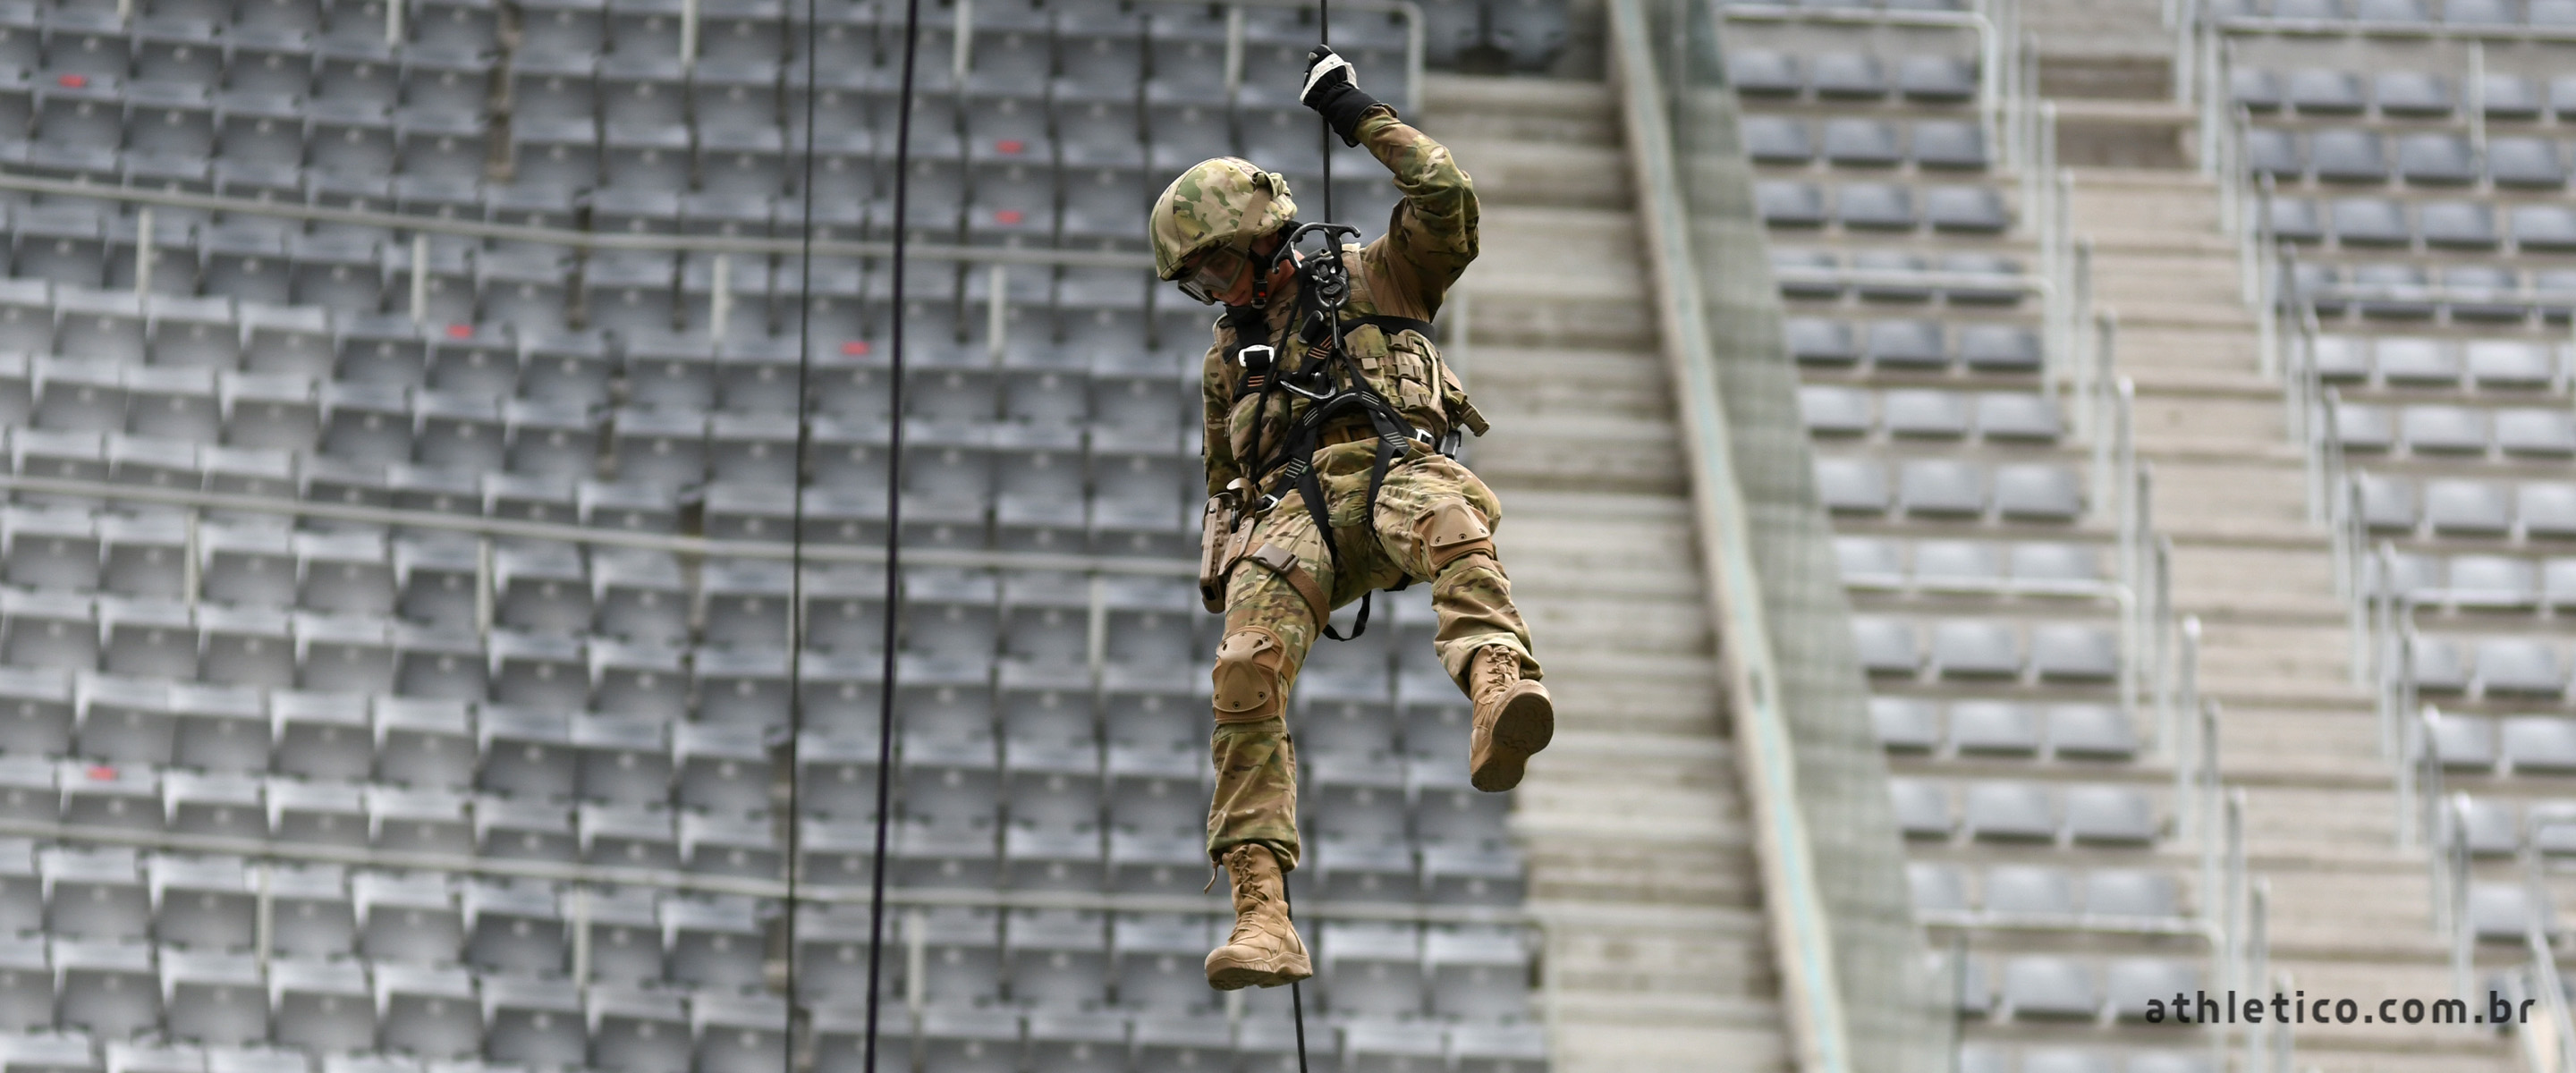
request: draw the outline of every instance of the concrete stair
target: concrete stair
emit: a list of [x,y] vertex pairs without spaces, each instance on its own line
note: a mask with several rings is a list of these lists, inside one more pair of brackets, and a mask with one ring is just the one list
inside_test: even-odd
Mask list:
[[[2327,533],[2307,521],[2301,457],[2286,439],[2279,387],[2259,373],[2253,320],[2238,292],[2237,249],[2217,231],[2217,192],[2209,182],[2182,171],[2079,170],[2072,209],[2074,234],[2093,239],[2096,301],[2120,317],[2119,371],[2136,379],[2139,451],[2155,468],[2155,524],[2175,542],[2173,590],[2179,611],[2202,618],[2201,688],[2223,705],[2219,749],[2223,781],[2247,792],[2246,832],[2251,869],[2269,883],[2272,962],[2311,997],[2352,998],[2369,1014],[2383,998],[2437,1000],[2453,993],[2446,943],[2432,926],[2429,868],[2419,852],[2398,849],[2394,773],[2380,753],[2371,696],[2350,683],[2350,639],[2329,568]],[[2298,1026],[2298,1067],[2331,1073],[2507,1070],[2520,1068],[2509,1037],[2476,1027],[2358,1023]]]
[[1459,363],[1495,434],[1473,445],[1470,461],[1505,504],[1497,538],[1559,707],[1554,745],[1532,763],[1514,821],[1529,868],[1529,909],[1545,923],[1546,1010],[1560,1073],[1789,1069],[1774,971],[1717,674],[1715,639],[1698,568],[1687,487],[1633,209],[1615,100],[1603,83],[1431,75],[1420,120],[1476,179],[1483,208],[1483,255],[1464,282],[1467,339]]

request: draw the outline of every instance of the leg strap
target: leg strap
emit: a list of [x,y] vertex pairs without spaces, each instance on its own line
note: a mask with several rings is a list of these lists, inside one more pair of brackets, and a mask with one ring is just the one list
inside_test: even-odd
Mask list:
[[[1265,544],[1246,557],[1275,573],[1304,600],[1319,623],[1328,623],[1331,608],[1327,596],[1310,572],[1306,571],[1294,554],[1276,544]],[[1329,530],[1323,537],[1329,542]]]

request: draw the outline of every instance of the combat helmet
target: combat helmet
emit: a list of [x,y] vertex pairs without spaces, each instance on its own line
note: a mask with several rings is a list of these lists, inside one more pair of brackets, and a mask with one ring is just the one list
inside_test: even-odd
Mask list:
[[1206,160],[1185,171],[1163,192],[1150,213],[1149,228],[1159,280],[1175,280],[1190,257],[1209,247],[1228,244],[1241,245],[1292,222],[1296,211],[1287,180],[1280,174],[1265,172],[1242,158],[1224,157]]

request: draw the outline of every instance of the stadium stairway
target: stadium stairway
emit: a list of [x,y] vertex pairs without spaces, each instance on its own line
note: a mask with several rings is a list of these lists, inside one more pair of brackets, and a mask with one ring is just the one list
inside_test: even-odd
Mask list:
[[[2449,998],[2453,985],[2445,946],[2433,924],[2430,884],[2421,849],[2399,849],[2391,766],[2379,753],[2372,698],[2348,674],[2350,641],[2334,591],[2327,533],[2306,519],[2301,458],[2285,436],[2280,387],[2258,370],[2255,321],[2237,292],[2236,248],[2217,229],[2215,187],[2190,171],[2104,168],[2078,171],[2072,208],[2074,234],[2092,237],[2097,300],[2118,314],[2120,372],[2136,381],[2138,450],[2155,465],[2154,517],[2175,545],[2173,592],[2179,614],[2197,615],[2205,625],[2199,666],[2202,691],[2221,705],[2219,753],[2224,784],[2244,791],[2249,870],[2269,883],[2272,963],[2311,996],[2355,999],[2368,1011],[2384,998]],[[2475,1028],[2311,1024],[2296,1028],[2298,1067],[2334,1073],[2452,1073],[2519,1068],[2510,1037]]]
[[1498,435],[1476,444],[1470,459],[1506,503],[1498,537],[1560,709],[1557,737],[1523,784],[1515,823],[1529,867],[1528,909],[1545,924],[1552,1036],[1559,1073],[1703,1069],[1719,1054],[1731,1070],[1788,1070],[1756,874],[1716,674],[1714,644],[1690,529],[1690,499],[1656,333],[1614,96],[1599,82],[1433,76],[1426,84],[1423,123],[1476,179],[1483,206],[1483,251],[1449,317],[1466,325],[1461,366]]

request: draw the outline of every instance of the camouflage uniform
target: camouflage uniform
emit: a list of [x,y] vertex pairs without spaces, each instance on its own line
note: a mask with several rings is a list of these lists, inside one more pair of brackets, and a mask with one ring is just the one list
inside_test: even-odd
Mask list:
[[[1475,651],[1497,645],[1518,655],[1523,677],[1539,677],[1529,638],[1489,538],[1501,511],[1495,495],[1467,467],[1416,444],[1385,476],[1373,517],[1364,517],[1376,439],[1365,418],[1354,417],[1327,432],[1314,460],[1325,494],[1339,568],[1298,495],[1292,493],[1260,515],[1245,549],[1275,548],[1293,557],[1314,590],[1301,594],[1292,575],[1250,556],[1234,564],[1225,584],[1225,637],[1219,648],[1213,756],[1218,782],[1206,825],[1211,859],[1245,842],[1266,846],[1291,870],[1298,860],[1293,743],[1283,716],[1289,689],[1322,624],[1309,598],[1317,595],[1334,608],[1405,579],[1430,583],[1438,622],[1435,643],[1448,674],[1463,687]],[[1429,321],[1451,285],[1477,254],[1477,204],[1470,181],[1442,146],[1381,108],[1360,121],[1357,139],[1391,170],[1403,195],[1382,238],[1341,250],[1353,285],[1343,319],[1383,315]],[[1371,384],[1415,426],[1437,440],[1461,423],[1481,433],[1483,424],[1430,339],[1409,328],[1393,333],[1373,324],[1349,328],[1344,343]],[[1236,333],[1221,319],[1203,370],[1207,480],[1212,496],[1245,474],[1248,455],[1274,449],[1308,401],[1279,391],[1265,408],[1257,394],[1242,394],[1229,360]],[[1293,282],[1268,303],[1270,340],[1281,344],[1276,367],[1284,372],[1302,368],[1306,350],[1289,328],[1298,311]]]

